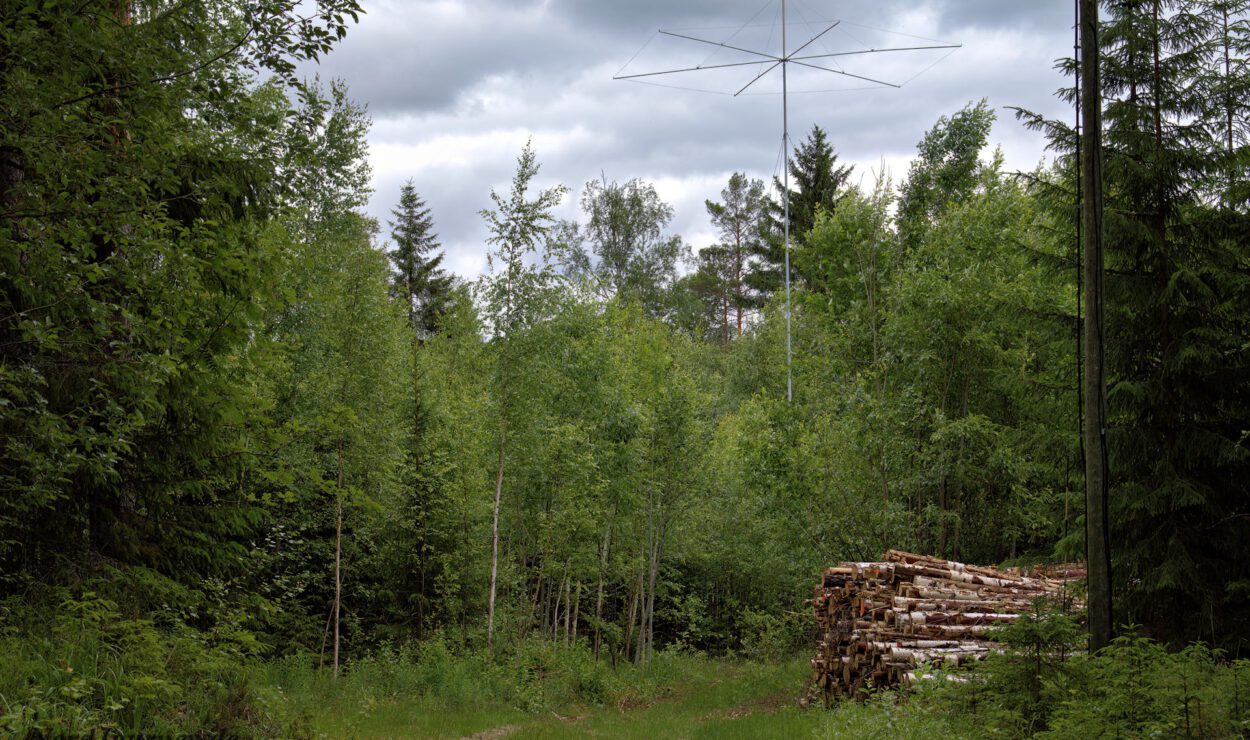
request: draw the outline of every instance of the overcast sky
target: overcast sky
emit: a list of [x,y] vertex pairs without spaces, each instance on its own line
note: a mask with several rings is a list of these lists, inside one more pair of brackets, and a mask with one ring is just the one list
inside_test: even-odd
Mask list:
[[[364,0],[366,14],[319,67],[321,77],[346,80],[353,98],[366,105],[373,121],[370,143],[374,193],[369,210],[384,226],[403,182],[410,178],[430,206],[450,271],[472,279],[485,268],[486,236],[479,210],[489,206],[490,188],[506,191],[523,143],[531,136],[542,169],[538,185],[563,184],[572,189],[557,215],[577,218],[577,194],[589,178],[650,180],[676,211],[670,232],[680,234],[697,250],[713,241],[703,201],[717,198],[732,171],[766,179],[780,172],[782,110],[778,68],[737,97],[731,95],[766,68],[739,63],[763,59],[740,51],[657,34],[659,28],[756,52],[781,54],[779,0]],[[938,118],[984,97],[1000,113],[990,143],[1002,147],[1009,168],[1031,169],[1045,156],[1043,139],[1021,127],[1006,106],[1018,106],[1068,118],[1071,114],[1052,94],[1064,81],[1053,69],[1055,60],[1072,50],[1072,3],[1066,0],[880,0],[874,4],[813,0],[787,0],[787,49],[825,32],[801,52],[806,56],[951,42],[963,47],[808,59],[825,70],[790,65],[790,140],[800,144],[814,123],[825,129],[841,161],[855,164],[855,178],[869,182],[884,164],[895,181],[903,179],[916,144]],[[738,66],[640,80],[674,87],[613,80],[614,75],[730,64]],[[894,88],[863,81],[861,76],[903,86]]]

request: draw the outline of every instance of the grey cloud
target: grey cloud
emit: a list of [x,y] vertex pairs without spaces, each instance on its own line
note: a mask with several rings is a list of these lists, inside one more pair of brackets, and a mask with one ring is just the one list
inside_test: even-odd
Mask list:
[[1030,29],[1072,27],[1074,15],[1072,2],[1032,2],[1026,0],[942,0],[938,5],[941,15],[941,26],[943,30],[955,30],[963,28],[1025,28]]
[[[636,177],[669,183],[676,212],[673,229],[689,237],[708,230],[702,200],[717,197],[728,173],[739,170],[767,180],[776,170],[780,150],[781,98],[774,95],[728,97],[612,81],[611,77],[658,28],[740,25],[765,4],[762,0],[699,0],[672,4],[663,0],[535,0],[528,2],[443,0],[437,3],[383,2],[369,6],[365,22],[322,64],[321,76],[345,78],[355,98],[367,104],[376,121],[372,136],[376,193],[368,210],[384,224],[402,181],[411,176],[430,205],[451,265],[470,270],[481,263],[485,233],[477,211],[488,205],[490,187],[506,187],[525,137],[533,132],[544,183],[562,182],[576,193],[587,180],[604,175],[617,181]],[[985,0],[886,1],[871,8],[853,8],[856,22],[890,28],[905,20],[938,39],[955,32],[965,47],[900,90],[878,90],[791,96],[791,134],[798,143],[814,123],[826,128],[842,160],[857,163],[863,176],[883,158],[902,163],[936,119],[984,96],[996,107],[1019,105],[1055,115],[1069,115],[1052,93],[1062,82],[1051,63],[1071,49],[1070,3]],[[1031,168],[1042,154],[1043,143],[1002,110],[991,141],[1002,144],[1012,167]],[[845,5],[827,0],[791,0],[803,19],[813,19]],[[672,53],[653,45],[638,61],[657,66],[681,62],[681,48]],[[888,75],[907,73],[906,60],[872,67]],[[575,198],[568,200],[559,215],[576,216]],[[700,60],[717,50],[685,50]]]

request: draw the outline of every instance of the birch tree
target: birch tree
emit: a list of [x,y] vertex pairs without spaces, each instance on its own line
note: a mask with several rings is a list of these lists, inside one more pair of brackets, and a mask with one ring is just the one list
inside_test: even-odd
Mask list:
[[487,614],[487,645],[493,650],[499,558],[499,520],[504,481],[510,415],[514,404],[513,389],[512,346],[515,339],[543,314],[542,307],[549,294],[552,282],[550,270],[526,263],[546,234],[553,220],[550,212],[560,201],[567,190],[558,185],[542,190],[532,200],[527,193],[540,168],[531,145],[528,141],[518,159],[510,191],[506,197],[492,190],[491,197],[495,207],[480,212],[490,232],[487,242],[495,248],[488,256],[489,273],[479,285],[489,328],[498,347],[495,377],[498,414],[498,437]]

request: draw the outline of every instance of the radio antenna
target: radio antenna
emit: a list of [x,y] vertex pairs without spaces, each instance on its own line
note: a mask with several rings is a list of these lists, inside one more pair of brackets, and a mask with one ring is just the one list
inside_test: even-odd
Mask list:
[[[741,96],[777,69],[781,71],[782,120],[784,161],[782,194],[785,253],[784,275],[785,291],[787,390],[787,403],[793,403],[793,387],[791,324],[792,320],[790,250],[791,252],[789,175],[791,165],[789,127],[789,71],[791,66],[814,70],[868,84],[872,88],[901,88],[920,74],[901,82],[893,82],[847,71],[838,65],[839,61],[850,57],[931,50],[951,50],[931,65],[930,69],[963,45],[901,34],[914,42],[910,45],[882,48],[868,47],[841,28],[843,34],[856,43],[858,48],[840,51],[825,49],[825,53],[812,53],[812,45],[844,24],[844,20],[822,21],[823,29],[792,50],[788,44],[787,0],[771,0],[755,17],[780,2],[781,49],[779,54],[729,43],[752,21],[740,27],[727,40],[719,41],[678,31],[659,30],[658,34],[670,38],[717,47],[713,54],[726,50],[748,56],[733,62],[698,65],[631,74],[617,74],[612,79],[641,82],[666,76],[715,70],[758,72],[733,92],[732,97]],[[846,22],[867,30],[879,30]],[[810,32],[811,23],[803,23],[804,27]]]

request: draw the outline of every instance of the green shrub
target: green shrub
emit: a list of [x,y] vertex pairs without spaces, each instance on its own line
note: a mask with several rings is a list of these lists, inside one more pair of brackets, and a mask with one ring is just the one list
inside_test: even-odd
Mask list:
[[909,704],[973,727],[983,736],[1065,738],[1144,738],[1148,737],[1235,738],[1250,736],[1250,714],[1246,710],[1246,688],[1250,673],[1248,661],[1227,662],[1220,653],[1198,643],[1176,654],[1130,629],[1110,646],[1093,656],[1071,652],[1084,639],[1076,624],[1066,615],[1041,610],[996,635],[1010,646],[1004,655],[994,656],[970,670],[933,674],[933,679],[920,682],[911,693]]
[[811,619],[809,615],[792,612],[773,614],[745,609],[741,615],[742,626],[741,640],[743,655],[749,659],[759,661],[779,661],[793,656],[810,646]]
[[1079,680],[1071,682],[1070,698],[1057,709],[1045,737],[1058,738],[1164,737],[1215,738],[1245,737],[1250,730],[1242,704],[1247,662],[1224,663],[1219,654],[1198,643],[1179,653],[1171,653],[1145,637],[1129,634],[1120,637],[1094,658],[1081,661],[1083,670],[1074,674]]
[[0,734],[58,736],[120,733],[159,735],[184,734],[250,736],[293,734],[276,695],[254,688],[251,654],[254,638],[237,624],[228,625],[207,614],[214,627],[202,632],[179,618],[166,618],[159,627],[155,619],[134,617],[103,592],[127,591],[135,584],[115,573],[111,579],[92,582],[98,590],[52,590],[35,599],[8,599],[0,603],[4,627],[0,642],[0,726]]

